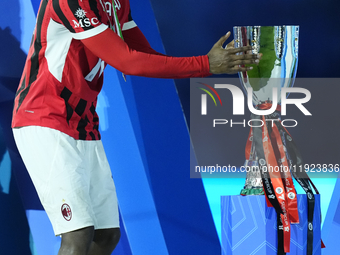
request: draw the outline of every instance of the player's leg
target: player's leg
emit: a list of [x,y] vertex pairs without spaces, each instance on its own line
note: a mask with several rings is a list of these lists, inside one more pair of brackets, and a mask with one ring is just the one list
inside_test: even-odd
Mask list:
[[[62,242],[60,254],[80,254],[84,255],[87,253],[75,253],[80,249],[86,252],[91,245],[94,237],[95,241],[91,249],[102,249],[105,255],[112,251],[118,242],[119,238],[119,219],[118,206],[115,187],[111,173],[101,141],[83,141],[75,140],[63,133],[52,129],[32,126],[13,130],[19,150],[32,179],[41,201],[50,219],[56,235],[62,235]],[[95,235],[93,228],[97,230]],[[101,255],[98,251],[96,254]]]
[[92,209],[93,204],[89,195],[91,193],[90,186],[90,170],[87,164],[87,153],[85,141],[76,140],[59,131],[47,128],[31,126],[13,130],[17,146],[36,189],[43,206],[48,215],[54,229],[55,235],[62,235],[62,242],[59,254],[78,254],[85,255],[89,248],[93,240],[94,234],[94,227],[96,224],[96,218]]
[[[60,250],[59,249],[58,255],[83,255],[88,254],[94,235],[94,227],[87,227],[82,229],[81,229],[62,234],[62,238]],[[96,253],[97,255],[102,254],[100,253]]]
[[109,229],[101,229],[95,230],[94,235],[93,241],[91,244],[90,249],[88,253],[88,255],[110,255],[118,243],[120,236],[120,229],[118,228],[113,228]]
[[117,200],[116,191],[110,167],[101,141],[89,141],[90,146],[88,148],[89,153],[87,159],[89,159],[87,163],[92,171],[90,174],[90,194],[92,206],[95,218],[95,229],[94,238],[90,248],[89,255],[110,255],[113,250],[116,246],[120,238],[119,219],[118,205]]

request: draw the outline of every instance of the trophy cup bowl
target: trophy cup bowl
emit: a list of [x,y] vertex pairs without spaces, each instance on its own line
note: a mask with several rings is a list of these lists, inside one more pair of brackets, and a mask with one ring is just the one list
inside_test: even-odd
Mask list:
[[[251,53],[256,54],[263,53],[262,59],[258,65],[252,65],[253,69],[248,71],[239,73],[241,84],[247,94],[248,88],[252,88],[252,95],[248,95],[248,97],[252,96],[252,102],[255,109],[263,109],[273,102],[273,91],[277,94],[276,101],[279,106],[281,99],[281,88],[292,87],[296,75],[298,59],[298,48],[299,26],[236,26],[233,28],[234,36],[235,48],[252,45]],[[260,172],[258,171],[248,171],[247,174],[245,187],[241,192],[242,195],[252,195],[263,194],[262,182]],[[258,166],[258,161],[254,147],[252,143],[250,151],[250,157],[246,159],[245,166],[252,167]],[[276,92],[272,89],[276,87]],[[249,52],[240,54],[248,54]]]

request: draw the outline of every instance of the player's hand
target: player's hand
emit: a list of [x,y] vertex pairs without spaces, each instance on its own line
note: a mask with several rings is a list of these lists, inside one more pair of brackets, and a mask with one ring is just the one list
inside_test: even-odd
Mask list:
[[223,45],[230,36],[230,32],[229,32],[221,38],[212,48],[207,55],[208,55],[210,68],[210,73],[215,74],[233,74],[239,72],[247,71],[252,69],[252,67],[246,67],[243,65],[250,64],[258,64],[260,59],[262,55],[258,54],[243,54],[237,55],[237,53],[250,51],[252,48],[251,46],[247,46],[238,48],[234,48],[234,41],[230,42],[224,50]]

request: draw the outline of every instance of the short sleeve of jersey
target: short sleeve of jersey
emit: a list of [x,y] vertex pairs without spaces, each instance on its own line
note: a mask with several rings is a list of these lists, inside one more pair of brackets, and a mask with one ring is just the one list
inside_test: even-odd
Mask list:
[[96,35],[102,32],[109,27],[106,24],[108,19],[105,17],[105,13],[102,11],[103,7],[100,0],[53,0],[53,8],[59,22],[63,24],[72,34],[74,38],[79,40],[88,38]]
[[[121,24],[122,31],[127,30],[128,30],[137,26],[132,17],[131,12],[130,5],[128,0],[115,0],[115,3],[117,10],[118,17]],[[119,2],[121,1],[122,3]]]

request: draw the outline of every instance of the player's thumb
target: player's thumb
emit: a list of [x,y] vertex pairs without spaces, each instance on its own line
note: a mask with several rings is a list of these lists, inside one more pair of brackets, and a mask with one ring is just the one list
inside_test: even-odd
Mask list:
[[230,32],[228,32],[228,33],[220,38],[215,45],[217,47],[223,47],[223,45],[230,36]]

